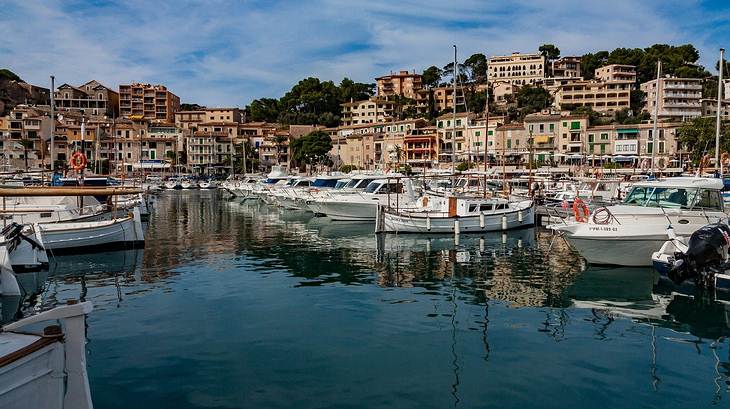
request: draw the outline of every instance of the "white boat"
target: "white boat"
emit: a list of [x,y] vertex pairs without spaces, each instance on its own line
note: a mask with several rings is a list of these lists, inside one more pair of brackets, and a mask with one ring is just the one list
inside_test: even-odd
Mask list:
[[202,180],[198,183],[198,187],[201,189],[214,189],[218,186],[215,181],[209,180]]
[[182,187],[179,181],[175,179],[170,179],[165,182],[164,185],[166,189],[182,189]]
[[131,214],[123,218],[104,221],[63,223],[43,224],[35,224],[34,229],[40,243],[46,250],[54,252],[61,251],[73,251],[94,250],[114,245],[131,246],[142,246],[144,242],[144,234],[141,223],[139,208],[134,208]]
[[362,221],[375,222],[378,206],[388,206],[392,207],[411,206],[414,202],[415,198],[411,187],[410,180],[386,179],[376,179],[368,184],[364,191],[353,193],[340,193],[318,199],[310,207],[314,212],[323,214],[335,221]]
[[[89,409],[93,408],[86,366],[85,336],[86,332],[85,315],[92,311],[92,305],[89,301],[58,307],[3,326],[0,332],[0,407],[4,409],[23,409],[34,408],[57,409]],[[34,325],[40,323],[61,321],[62,326],[54,325],[48,326],[40,333],[30,330]]]
[[571,246],[590,263],[627,266],[652,266],[651,256],[667,239],[666,229],[669,225],[673,226],[677,236],[688,237],[696,230],[709,223],[728,222],[720,194],[723,184],[721,179],[690,177],[680,177],[654,181],[635,182],[622,204],[598,208],[583,222],[575,220],[567,220],[547,226],[566,238]]
[[7,261],[13,271],[17,272],[36,271],[48,268],[49,261],[45,250],[32,227],[28,225],[21,225],[13,223],[4,227],[0,233],[0,260]]
[[190,189],[194,187],[192,182],[186,179],[185,179],[180,182],[181,189]]
[[463,233],[507,230],[533,226],[535,221],[534,201],[530,200],[515,202],[500,198],[482,198],[425,196],[417,202],[420,206],[410,209],[380,208],[378,220],[376,224],[376,232],[395,233]]

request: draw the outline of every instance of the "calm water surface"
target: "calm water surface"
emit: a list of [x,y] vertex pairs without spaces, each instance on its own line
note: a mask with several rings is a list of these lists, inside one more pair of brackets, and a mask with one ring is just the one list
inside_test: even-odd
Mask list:
[[[687,296],[656,285],[651,269],[584,268],[580,259],[547,232],[530,229],[505,234],[464,235],[457,245],[452,237],[393,236],[377,239],[370,224],[335,223],[303,213],[221,198],[216,192],[162,192],[149,223],[146,249],[90,255],[56,257],[47,274],[25,274],[19,278],[30,294],[22,302],[22,315],[79,297],[94,302],[95,309],[88,319],[88,370],[96,408],[476,408],[645,408],[730,407],[729,315],[727,306],[705,295]],[[10,300],[3,300],[3,319],[14,316]]]

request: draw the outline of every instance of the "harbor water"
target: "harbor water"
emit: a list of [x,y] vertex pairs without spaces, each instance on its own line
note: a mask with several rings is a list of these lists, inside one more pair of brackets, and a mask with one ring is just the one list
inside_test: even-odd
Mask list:
[[[546,231],[532,228],[508,232],[454,236],[393,235],[375,236],[372,223],[336,223],[301,211],[285,210],[259,203],[226,199],[217,191],[166,191],[155,197],[144,249],[52,257],[49,272],[19,274],[24,291],[21,314],[48,309],[74,298],[92,301],[95,309],[87,320],[88,371],[94,405],[98,408],[512,408],[681,408],[730,407],[730,306],[708,295],[659,285],[651,268],[587,267],[563,242]],[[12,300],[3,299],[4,321],[16,318]]]

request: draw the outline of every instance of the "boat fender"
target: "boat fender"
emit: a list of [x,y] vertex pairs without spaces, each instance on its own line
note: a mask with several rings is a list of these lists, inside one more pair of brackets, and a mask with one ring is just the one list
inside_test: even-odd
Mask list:
[[589,221],[590,211],[588,207],[580,197],[576,197],[573,203],[573,211],[575,218],[577,222],[581,222],[583,223]]
[[502,215],[501,220],[501,224],[502,230],[507,230],[507,219],[506,215]]
[[485,216],[483,212],[480,212],[480,228],[482,228],[482,230],[485,226]]
[[428,196],[423,196],[422,201],[422,205],[424,208],[428,206],[429,200]]

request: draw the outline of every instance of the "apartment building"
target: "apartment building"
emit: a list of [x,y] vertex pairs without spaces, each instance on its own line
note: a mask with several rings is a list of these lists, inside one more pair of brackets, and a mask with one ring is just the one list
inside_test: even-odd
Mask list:
[[96,80],[92,80],[79,86],[73,86],[69,84],[63,84],[54,91],[55,108],[57,112],[71,111],[91,117],[102,116],[119,117],[119,94],[115,91],[103,85]]
[[539,162],[549,161],[559,150],[561,115],[552,113],[536,113],[527,115],[524,119],[525,126],[529,135],[532,139],[532,147],[535,153],[535,159]]
[[393,117],[397,105],[395,102],[376,97],[373,97],[367,100],[355,101],[341,104],[342,110],[341,125],[345,126],[376,123],[389,121]]
[[490,81],[495,81],[500,80],[507,81],[515,85],[524,85],[533,84],[542,80],[545,76],[545,57],[539,54],[522,54],[517,52],[507,56],[494,56],[488,59],[488,77]]
[[377,97],[385,97],[398,95],[415,100],[417,91],[423,88],[422,77],[420,74],[412,73],[406,70],[379,77],[375,78],[376,82]]
[[[586,155],[613,155],[613,162],[632,162],[637,163],[651,157],[654,146],[653,133],[653,124],[649,123],[631,125],[622,125],[614,124],[610,125],[592,126],[587,129]],[[667,165],[670,157],[678,153],[679,146],[677,136],[677,129],[682,125],[679,123],[662,122],[658,124],[655,157],[664,160],[660,164]]]
[[[711,99],[703,98],[701,100],[702,112],[702,116],[716,117],[717,113],[717,99]],[[721,117],[726,120],[730,118],[730,97],[722,100],[721,107]]]
[[[429,112],[431,108],[430,98],[433,98],[433,110],[437,113],[447,110],[452,110],[454,105],[454,90],[453,86],[445,86],[429,89],[422,89],[417,92],[416,103],[416,111],[421,114],[424,114]],[[462,86],[457,86],[456,91],[456,102],[460,110],[464,108],[464,102],[465,88]]]
[[582,79],[581,70],[581,57],[575,56],[564,56],[552,62],[552,76],[558,78],[578,78]]
[[521,87],[510,82],[506,81],[495,81],[492,85],[492,93],[494,100],[495,105],[500,106],[504,106],[508,104],[513,101],[515,96]]
[[661,78],[658,80],[652,80],[641,84],[640,89],[645,92],[644,110],[653,114],[658,94],[658,117],[667,120],[682,120],[697,117],[702,115],[702,80],[693,78]]
[[569,158],[576,155],[583,155],[587,154],[588,144],[587,129],[589,125],[589,120],[587,116],[573,115],[561,116],[558,126],[558,132],[561,137],[557,141],[557,151],[561,154],[563,158]]
[[561,109],[569,109],[573,107],[586,106],[590,107],[595,111],[604,113],[630,108],[630,94],[634,83],[630,81],[606,81],[584,80],[576,80],[574,81],[564,81],[551,87],[554,94],[554,106]]
[[403,147],[403,161],[413,168],[431,168],[438,163],[438,137],[437,128],[433,126],[425,127],[411,130],[404,136]]
[[136,83],[125,85],[119,85],[119,111],[121,116],[133,119],[145,119],[159,123],[173,124],[175,120],[174,113],[180,110],[180,101],[179,97],[171,92],[164,85],[156,85]]
[[233,146],[238,135],[239,124],[231,122],[204,122],[199,124],[197,128],[190,133],[187,139],[187,165],[192,171],[203,172],[207,172],[211,166],[228,165],[229,155],[234,154]]
[[37,169],[44,166],[46,157],[46,147],[45,140],[50,137],[51,125],[51,118],[48,112],[39,108],[22,105],[17,105],[2,121],[0,144],[0,164],[9,169]]
[[608,82],[619,81],[628,81],[635,83],[637,78],[636,67],[632,65],[611,64],[596,69],[594,72],[594,78],[598,81]]

